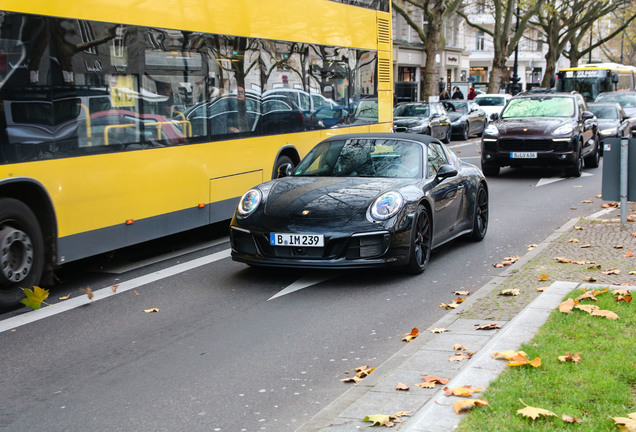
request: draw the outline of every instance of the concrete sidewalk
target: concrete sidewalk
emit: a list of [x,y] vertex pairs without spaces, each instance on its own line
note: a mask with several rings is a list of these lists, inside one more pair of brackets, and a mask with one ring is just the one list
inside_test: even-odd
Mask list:
[[[392,414],[402,411],[412,411],[412,417],[402,417],[403,423],[398,423],[390,430],[414,432],[439,432],[452,431],[464,417],[453,412],[452,403],[461,398],[446,396],[441,388],[468,385],[485,389],[506,367],[505,362],[491,358],[493,352],[518,349],[531,340],[566,294],[578,287],[595,288],[606,287],[611,284],[636,283],[636,277],[628,274],[630,270],[636,270],[636,258],[623,257],[630,248],[636,252],[636,237],[630,234],[636,230],[636,224],[621,225],[614,215],[616,209],[600,211],[591,218],[571,220],[509,267],[428,329],[420,329],[421,335],[400,350],[359,383],[354,385],[295,432],[346,432],[368,427],[372,424],[361,420],[366,416],[376,414]],[[504,311],[490,310],[503,298],[497,294],[504,288],[521,288],[534,298],[505,297],[510,302],[527,302],[515,309]],[[606,275],[600,271],[595,271],[557,262],[554,258],[565,254],[574,260],[588,260],[601,264],[603,269],[624,267],[619,275]],[[451,379],[448,384],[432,389],[419,388],[416,384],[422,382],[422,373]],[[456,352],[454,344],[464,345],[474,356],[460,361],[448,361]],[[537,273],[550,273],[550,282],[537,282]],[[490,330],[477,330],[478,326],[496,323],[502,328]],[[410,387],[410,391],[399,391],[395,388],[401,382]],[[592,274],[599,282],[595,285],[584,282]],[[538,293],[533,286],[550,285],[543,293]],[[443,328],[448,330],[442,333],[430,333],[433,328]]]

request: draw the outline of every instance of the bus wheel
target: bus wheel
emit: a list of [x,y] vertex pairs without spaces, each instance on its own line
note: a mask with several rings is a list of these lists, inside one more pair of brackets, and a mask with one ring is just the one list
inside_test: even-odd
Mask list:
[[279,174],[279,170],[285,165],[289,165],[290,167],[290,171],[294,169],[294,164],[291,158],[287,156],[280,156],[277,160],[274,167],[273,180],[282,176]]
[[44,260],[44,254],[43,239],[39,224],[33,212],[23,203],[17,200],[9,198],[0,198],[0,311],[6,311],[17,307],[24,296],[22,288],[31,288],[38,283],[42,273]]

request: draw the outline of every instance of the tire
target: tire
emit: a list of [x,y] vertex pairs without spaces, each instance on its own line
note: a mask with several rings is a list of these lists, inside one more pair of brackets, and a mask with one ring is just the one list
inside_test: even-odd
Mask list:
[[488,215],[489,217],[488,209],[489,205],[487,189],[481,183],[478,188],[475,201],[475,205],[473,217],[473,229],[469,236],[472,241],[479,241],[483,240],[486,234],[488,226]]
[[406,271],[411,274],[420,274],[425,270],[429,262],[432,244],[432,221],[430,215],[421,204],[417,209],[413,221],[413,225],[411,231],[411,241],[409,255],[409,262],[406,267]]
[[451,127],[449,126],[446,133],[444,138],[442,140],[443,143],[448,144],[451,142]]
[[0,198],[0,311],[5,311],[17,308],[24,295],[22,288],[30,288],[39,283],[42,274],[44,263],[44,249],[43,236],[37,219],[29,207],[20,201],[9,198]]
[[565,169],[565,175],[568,177],[580,177],[582,173],[583,166],[582,147],[579,142],[578,148],[576,154],[576,159],[573,164]]
[[584,159],[584,163],[586,168],[598,168],[600,161],[600,143],[598,139],[598,134],[595,134],[594,139],[595,143],[594,146],[595,146],[592,154]]
[[467,122],[464,126],[462,138],[465,142],[466,141],[469,139],[469,125]]
[[287,156],[280,156],[277,160],[274,166],[273,172],[272,179],[275,179],[279,177],[278,172],[281,166],[285,164],[291,164],[292,168],[292,171],[295,165],[292,160],[292,159]]

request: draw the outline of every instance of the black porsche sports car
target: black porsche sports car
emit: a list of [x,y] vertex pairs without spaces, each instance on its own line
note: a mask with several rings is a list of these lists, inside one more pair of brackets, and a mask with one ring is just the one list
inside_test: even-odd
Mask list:
[[488,223],[488,188],[485,178],[478,168],[460,160],[439,141],[429,136],[404,133],[365,133],[333,136],[316,145],[292,172],[291,165],[280,169],[283,177],[257,185],[242,196],[231,223],[230,238],[233,260],[257,266],[339,268],[398,266],[413,274],[421,273],[427,266],[432,249],[460,236],[466,236],[476,241],[482,240],[486,234]]

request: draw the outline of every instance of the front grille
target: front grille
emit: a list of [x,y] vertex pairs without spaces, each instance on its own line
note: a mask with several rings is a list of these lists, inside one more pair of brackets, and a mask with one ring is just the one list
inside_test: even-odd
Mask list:
[[498,144],[500,149],[506,151],[549,151],[554,149],[554,143],[552,140],[540,139],[513,139],[500,139]]

